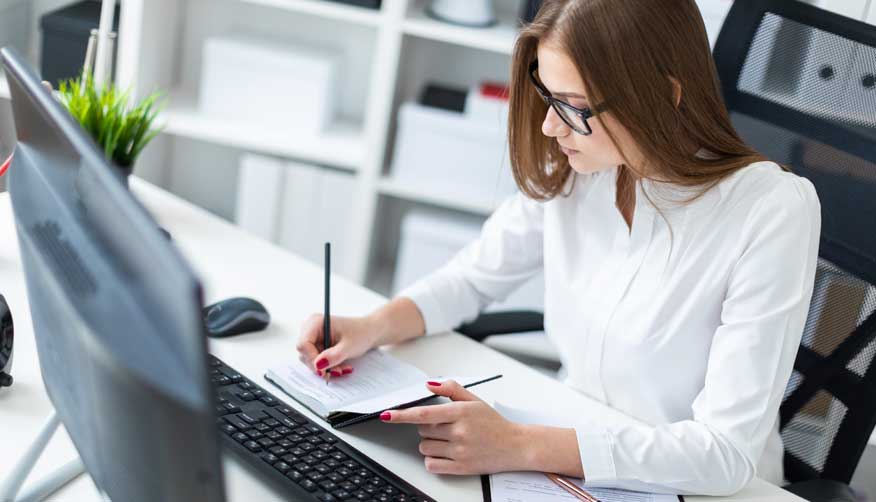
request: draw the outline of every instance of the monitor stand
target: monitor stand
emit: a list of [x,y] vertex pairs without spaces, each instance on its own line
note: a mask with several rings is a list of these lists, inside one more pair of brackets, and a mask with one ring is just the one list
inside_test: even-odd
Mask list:
[[0,486],[0,502],[40,502],[80,475],[85,472],[81,459],[77,458],[69,462],[33,484],[24,494],[18,496],[21,486],[27,478],[60,424],[56,411],[52,411],[33,443],[15,465],[9,475]]

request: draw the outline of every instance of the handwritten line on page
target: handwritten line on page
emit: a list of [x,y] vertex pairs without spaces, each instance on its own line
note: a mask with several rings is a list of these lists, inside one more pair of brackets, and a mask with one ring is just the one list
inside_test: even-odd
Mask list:
[[[490,475],[490,484],[491,498],[493,502],[577,502],[577,498],[554,483],[541,472],[511,472]],[[579,479],[566,478],[571,482],[584,489],[602,502],[678,502],[679,498],[674,495],[653,494],[615,489],[595,488],[586,485]],[[546,425],[558,427],[567,427],[570,425],[559,422],[557,418],[534,413],[530,411],[512,408],[495,402],[495,409],[506,418],[515,422]]]

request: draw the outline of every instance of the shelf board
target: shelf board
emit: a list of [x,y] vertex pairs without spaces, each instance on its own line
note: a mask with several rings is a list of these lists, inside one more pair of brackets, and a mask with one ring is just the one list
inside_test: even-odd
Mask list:
[[261,128],[256,124],[237,123],[201,114],[198,110],[196,101],[191,95],[182,93],[171,93],[166,110],[159,116],[157,123],[164,126],[163,132],[167,134],[195,139],[220,144],[254,152],[292,158],[354,170],[359,170],[361,161],[365,156],[365,140],[361,125],[350,122],[340,121],[332,125],[324,133],[316,135],[279,132],[271,129]]
[[513,12],[503,11],[497,7],[497,15],[499,22],[494,26],[482,28],[465,27],[436,20],[426,13],[425,2],[413,2],[407,17],[403,23],[403,32],[409,35],[504,54],[511,54],[518,34],[517,19]]
[[368,26],[377,26],[383,18],[381,10],[322,0],[241,0],[246,3],[271,7],[296,12],[315,15],[323,18],[332,19]]
[[490,215],[498,204],[493,204],[491,200],[489,203],[479,200],[466,199],[456,195],[431,190],[427,187],[419,187],[410,182],[397,180],[390,177],[384,177],[378,183],[378,191],[382,194],[405,200],[433,205],[484,216]]

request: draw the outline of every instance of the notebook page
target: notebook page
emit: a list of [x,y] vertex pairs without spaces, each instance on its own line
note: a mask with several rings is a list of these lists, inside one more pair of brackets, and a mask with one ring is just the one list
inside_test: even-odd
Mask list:
[[[490,475],[491,498],[493,502],[578,502],[577,498],[556,484],[541,472],[509,472]],[[586,487],[580,479],[566,478],[571,482],[582,488],[602,502],[678,502],[679,498],[675,495],[654,494],[616,489]],[[570,423],[564,423],[562,417],[514,408],[496,402],[493,407],[505,418],[514,422],[545,425],[557,427],[570,427]]]
[[[579,502],[577,498],[554,483],[542,473],[534,472],[511,473],[495,474],[490,476],[490,488],[492,502]],[[586,487],[579,480],[568,479],[582,488],[602,502],[678,502],[678,497],[674,495],[653,494],[615,489],[607,489]]]
[[272,372],[291,388],[320,402],[329,410],[336,410],[346,405],[392,392],[400,387],[416,383],[422,385],[427,379],[427,375],[415,367],[396,358],[382,350],[371,350],[360,358],[352,359],[346,363],[354,368],[354,374],[342,377],[332,378],[328,386],[323,378],[316,375],[311,368],[299,361],[271,369]]
[[[435,395],[426,388],[426,378],[384,394],[379,395],[354,403],[344,405],[339,408],[333,408],[332,411],[340,411],[364,414],[369,414],[392,409],[396,407]],[[453,379],[461,385],[466,386],[489,378],[481,375],[480,377],[436,377],[435,380],[441,381]]]

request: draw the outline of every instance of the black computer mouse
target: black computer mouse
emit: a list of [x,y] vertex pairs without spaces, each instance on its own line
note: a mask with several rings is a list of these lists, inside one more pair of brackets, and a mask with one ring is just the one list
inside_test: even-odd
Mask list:
[[238,297],[224,300],[215,303],[204,308],[204,318],[208,336],[216,338],[223,338],[251,332],[260,331],[266,328],[270,322],[270,315],[264,306],[259,302],[250,298]]

